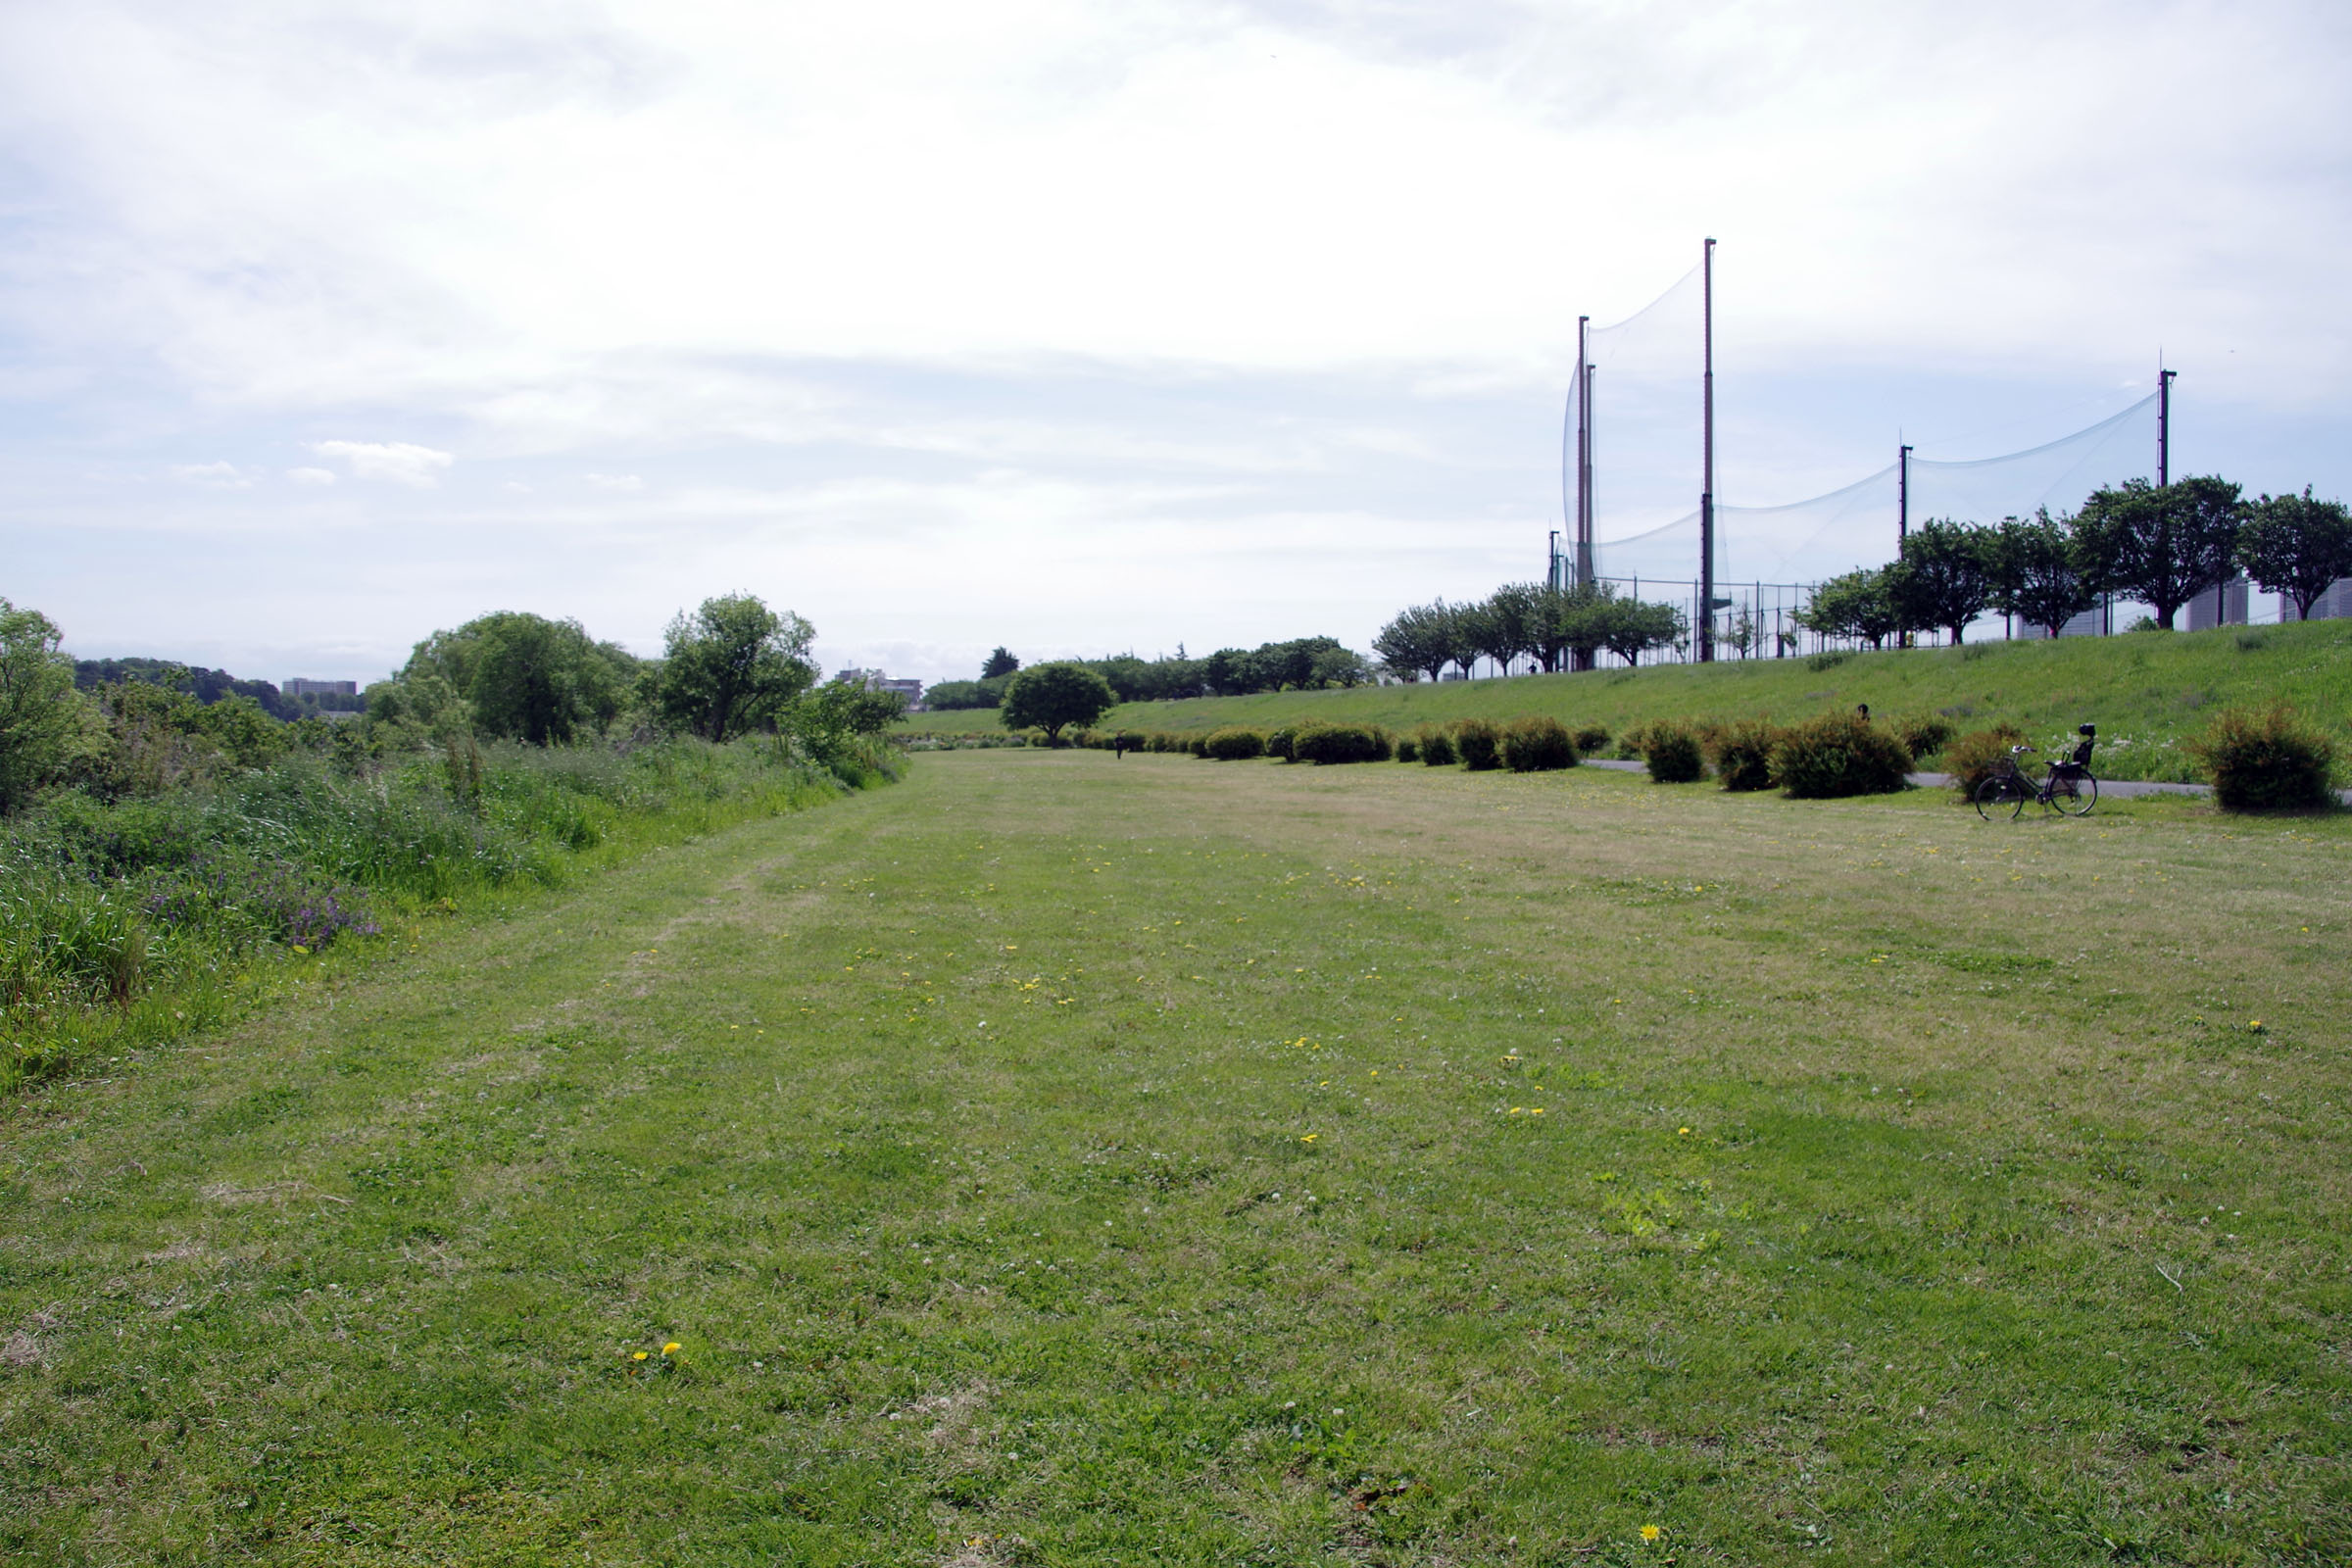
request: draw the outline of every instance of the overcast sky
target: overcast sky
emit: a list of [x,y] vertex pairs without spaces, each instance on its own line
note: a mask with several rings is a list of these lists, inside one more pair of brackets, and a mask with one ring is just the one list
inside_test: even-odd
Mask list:
[[[1326,631],[1359,647],[1398,605],[1538,575],[1559,512],[1559,420],[1580,313],[1613,322],[1668,287],[1715,235],[1723,496],[1758,506],[1824,492],[1887,463],[1898,437],[1936,458],[1971,458],[2043,442],[2129,406],[2164,360],[2180,370],[2174,471],[2222,471],[2255,489],[2352,493],[2345,440],[2352,9],[2338,4],[1927,4],[1035,3],[120,3],[0,0],[0,595],[48,612],[79,654],[156,653],[257,676],[381,676],[425,633],[497,608],[564,615],[649,654],[678,608],[739,588],[809,617],[827,662],[950,678],[1001,641],[1025,656],[1211,648]],[[1887,555],[1886,531],[1828,543],[1826,570]]]

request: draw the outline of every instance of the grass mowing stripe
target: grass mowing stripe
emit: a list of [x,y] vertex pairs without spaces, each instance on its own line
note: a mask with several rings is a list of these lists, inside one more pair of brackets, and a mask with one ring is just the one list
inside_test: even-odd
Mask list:
[[142,1079],[8,1107],[0,1132],[0,1548],[31,1562],[1165,1562],[1794,1561],[1831,1548],[1901,1560],[2331,1560],[2352,1545],[2345,1478],[2344,823],[2227,823],[2182,801],[2133,801],[2085,821],[1987,826],[1927,799],[1800,805],[1594,772],[1520,777],[999,751],[929,758],[898,788],[659,853],[494,928],[248,1024]]

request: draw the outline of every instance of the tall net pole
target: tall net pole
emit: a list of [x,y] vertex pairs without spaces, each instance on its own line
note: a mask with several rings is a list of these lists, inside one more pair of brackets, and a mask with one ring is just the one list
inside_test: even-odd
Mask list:
[[2157,483],[2160,488],[2169,484],[2169,394],[2171,381],[2179,374],[2176,370],[2160,368],[2157,430]]
[[1704,242],[1702,257],[1702,365],[1703,429],[1702,489],[1700,511],[1700,607],[1702,623],[1693,628],[1697,643],[1696,656],[1699,662],[1713,662],[1712,618],[1714,611],[1714,446],[1712,348],[1712,255],[1716,240],[1709,236]]

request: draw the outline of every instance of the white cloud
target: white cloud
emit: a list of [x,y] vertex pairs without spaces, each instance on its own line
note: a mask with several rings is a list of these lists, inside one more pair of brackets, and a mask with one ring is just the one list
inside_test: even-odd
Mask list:
[[373,443],[330,440],[311,443],[311,449],[323,457],[344,459],[355,478],[377,479],[417,488],[430,488],[437,485],[439,473],[453,466],[454,454],[411,443]]
[[330,486],[336,482],[336,475],[330,470],[318,467],[303,466],[287,469],[286,476],[289,481],[298,485],[318,487]]
[[245,489],[253,486],[254,480],[231,464],[224,462],[172,466],[170,472],[180,482],[206,488],[224,489]]
[[635,492],[644,490],[645,482],[641,476],[634,474],[611,475],[598,472],[589,472],[583,476],[584,483],[601,490],[623,492]]

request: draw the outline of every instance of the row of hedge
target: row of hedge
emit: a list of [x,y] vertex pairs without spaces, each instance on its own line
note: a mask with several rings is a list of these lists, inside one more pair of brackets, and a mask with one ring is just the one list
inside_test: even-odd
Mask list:
[[[1828,799],[1900,791],[1914,767],[1938,759],[1963,802],[2028,737],[2006,721],[1954,738],[1954,726],[1937,714],[1876,722],[1861,712],[1837,712],[1783,726],[1765,718],[1694,724],[1666,719],[1640,725],[1616,737],[1618,757],[1642,760],[1657,783],[1694,782],[1712,773],[1724,791],[1779,790],[1794,799]],[[1528,772],[1568,768],[1609,747],[1611,734],[1599,724],[1570,728],[1549,717],[1530,716],[1498,724],[1481,718],[1428,725],[1398,736],[1373,724],[1316,723],[1264,730],[1233,725],[1205,732],[1091,731],[1073,737],[1073,744],[1096,748],[1187,754],[1215,761],[1268,758],[1320,764],[1386,760]],[[2332,806],[2338,753],[2332,741],[2279,704],[2266,710],[2225,711],[2189,749],[2212,779],[2217,804],[2230,810],[2295,809]]]

